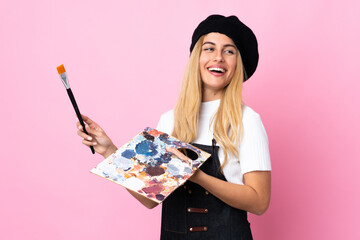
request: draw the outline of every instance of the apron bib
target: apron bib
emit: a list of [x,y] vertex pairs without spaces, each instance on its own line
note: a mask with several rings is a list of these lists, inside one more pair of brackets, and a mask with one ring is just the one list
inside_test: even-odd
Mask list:
[[[188,180],[184,185],[180,187],[174,192],[163,202],[162,209],[161,240],[223,240],[231,240],[235,239],[240,240],[253,240],[249,223],[247,219],[247,212],[245,211],[233,208],[214,196],[199,185]],[[218,157],[219,146],[209,146],[197,144],[191,144],[207,152],[213,152],[212,156],[199,168],[207,174],[226,181],[225,177],[220,171],[220,163]]]

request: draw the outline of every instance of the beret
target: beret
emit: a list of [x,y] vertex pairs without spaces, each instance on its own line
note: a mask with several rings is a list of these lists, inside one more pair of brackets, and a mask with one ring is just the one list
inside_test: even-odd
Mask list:
[[217,32],[225,35],[232,39],[234,43],[240,52],[243,64],[246,72],[247,78],[244,78],[244,82],[245,81],[252,76],[256,69],[258,64],[259,55],[258,50],[258,45],[256,37],[250,28],[243,23],[235,16],[231,16],[227,17],[220,15],[211,15],[200,23],[195,30],[192,37],[192,42],[190,48],[191,53],[196,43],[200,37],[206,34],[213,32]]

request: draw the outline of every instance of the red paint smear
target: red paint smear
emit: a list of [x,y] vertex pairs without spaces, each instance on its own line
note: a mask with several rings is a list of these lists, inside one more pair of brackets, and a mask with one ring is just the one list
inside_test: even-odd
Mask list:
[[155,193],[155,194],[159,193],[164,190],[164,187],[160,184],[155,184],[157,185],[153,185],[149,187],[146,187],[142,189],[145,193],[149,194],[151,193]]
[[157,137],[161,134],[163,133],[161,132],[160,132],[154,129],[153,129],[148,132],[148,133],[155,137]]

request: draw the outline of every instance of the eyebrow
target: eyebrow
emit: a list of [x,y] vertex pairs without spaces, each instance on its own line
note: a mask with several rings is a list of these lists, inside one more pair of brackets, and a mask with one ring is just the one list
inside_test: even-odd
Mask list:
[[[230,44],[225,44],[224,47],[232,47],[236,49],[236,47],[234,45]],[[212,42],[204,42],[203,45],[208,44],[214,45],[215,47],[216,44]]]

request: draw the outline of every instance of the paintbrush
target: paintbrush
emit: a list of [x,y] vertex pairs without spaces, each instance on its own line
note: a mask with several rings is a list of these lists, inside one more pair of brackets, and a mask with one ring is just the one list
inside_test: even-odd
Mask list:
[[[57,70],[64,85],[66,89],[72,104],[74,108],[79,121],[83,129],[84,133],[88,134],[88,132],[86,131],[84,122],[81,115],[74,96],[70,87],[66,71],[65,70],[64,66],[63,64],[59,66],[58,65]],[[90,146],[92,153],[95,154],[95,150],[94,150],[93,146]]]

